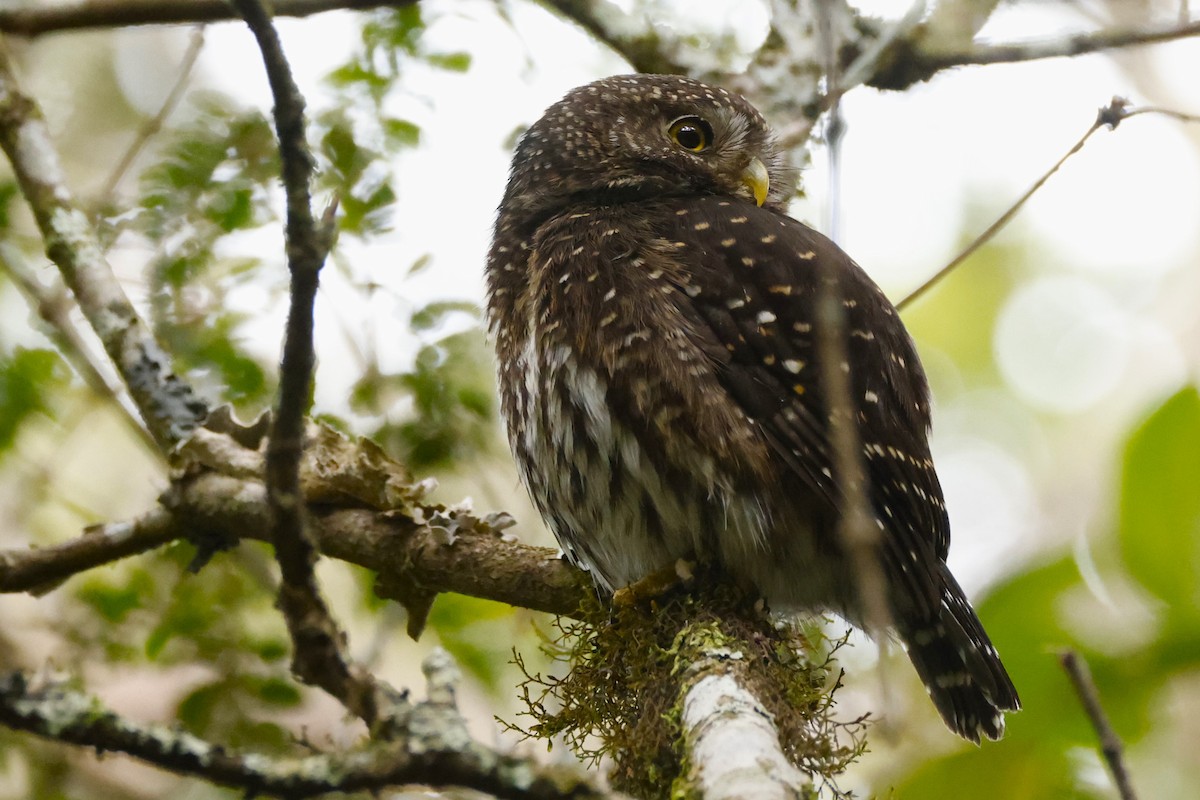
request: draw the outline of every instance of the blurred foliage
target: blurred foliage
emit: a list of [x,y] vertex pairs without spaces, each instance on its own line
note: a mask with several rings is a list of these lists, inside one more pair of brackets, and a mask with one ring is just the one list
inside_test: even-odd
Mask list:
[[405,68],[417,62],[439,69],[463,72],[470,67],[469,53],[432,51],[425,47],[422,37],[425,27],[424,11],[418,3],[396,9],[385,9],[364,15],[360,46],[347,62],[329,74],[328,83],[338,90],[345,104],[325,111],[316,118],[322,173],[317,186],[337,196],[341,209],[338,222],[340,232],[365,238],[386,230],[395,196],[390,155],[420,144],[420,126],[389,111],[388,98],[404,88],[399,79]]
[[254,410],[267,401],[271,388],[266,369],[244,350],[238,329],[250,316],[231,307],[230,295],[250,281],[259,280],[264,265],[256,258],[227,256],[221,246],[225,237],[234,232],[254,230],[278,219],[269,202],[278,173],[278,158],[273,131],[267,119],[259,111],[231,111],[226,98],[207,95],[196,99],[197,117],[166,140],[157,162],[142,174],[138,212],[113,219],[113,234],[133,229],[144,237],[155,253],[146,267],[154,332],[176,358],[176,364],[197,387],[209,394],[220,394],[236,405]]
[[1163,624],[1159,639],[1178,641],[1186,649],[1166,659],[1168,663],[1188,651],[1194,665],[1200,640],[1200,491],[1196,480],[1200,475],[1200,395],[1191,386],[1172,397],[1135,431],[1126,450],[1118,530],[1122,555],[1132,577],[1163,603]]
[[[337,87],[369,96],[382,112],[383,102],[398,82],[406,65],[414,60],[439,68],[461,72],[469,68],[471,61],[470,53],[430,51],[423,43],[422,34],[426,26],[425,11],[420,4],[412,4],[396,9],[384,9],[365,15],[361,39],[362,47],[347,63],[332,72],[329,80]],[[386,128],[400,121],[387,116],[382,116]]]
[[[995,385],[998,381],[993,349],[992,335],[999,312],[1005,299],[1025,275],[1036,269],[1037,253],[1025,244],[1004,245],[993,243],[980,249],[957,269],[949,274],[923,299],[917,302],[903,313],[906,326],[925,354],[933,347],[952,360],[963,380],[973,385]],[[988,221],[980,214],[964,226],[964,232],[985,227]],[[964,236],[958,246],[964,247],[970,242]]]
[[[1115,535],[1096,539],[1102,580],[1119,581],[1130,575],[1157,600],[1152,604],[1157,624],[1147,624],[1139,643],[1127,649],[1099,645],[1073,622],[1079,612],[1120,625],[1109,601],[1089,589],[1074,558],[1067,555],[1017,574],[995,589],[978,608],[1019,689],[1024,710],[1009,718],[1008,733],[1001,744],[961,751],[924,764],[896,787],[899,798],[952,797],[969,784],[972,796],[981,800],[1008,798],[1093,798],[1100,795],[1084,781],[1079,753],[1096,751],[1097,739],[1056,656],[1065,648],[1080,652],[1089,663],[1104,706],[1115,729],[1136,754],[1137,744],[1164,723],[1157,710],[1168,681],[1200,672],[1200,614],[1197,610],[1197,572],[1200,558],[1200,396],[1190,385],[1168,399],[1135,428],[1125,449],[1118,502],[1120,513]],[[1197,764],[1176,764],[1179,774],[1157,778],[1154,785],[1176,785],[1178,798],[1193,797],[1188,786],[1195,786]],[[1077,610],[1080,596],[1088,600],[1085,613]]]
[[[140,175],[130,208],[103,208],[98,218],[102,242],[111,249],[142,249],[151,324],[183,375],[204,394],[252,416],[268,406],[274,393],[274,366],[253,345],[250,323],[285,302],[288,277],[284,262],[278,159],[273,126],[263,110],[242,108],[225,95],[193,91],[185,121],[154,136],[155,157]],[[195,547],[180,544],[75,578],[59,595],[64,608],[51,625],[61,638],[61,664],[102,664],[124,675],[144,676],[148,693],[172,699],[176,722],[188,731],[232,747],[297,755],[310,752],[300,730],[281,725],[280,714],[309,706],[313,695],[290,675],[291,642],[275,606],[275,568],[268,548],[252,543],[218,555],[196,575],[187,572]],[[337,234],[364,242],[390,230],[395,200],[394,156],[421,143],[421,128],[412,121],[388,113],[389,97],[407,91],[398,77],[413,65],[460,72],[470,68],[470,54],[426,48],[424,12],[416,6],[365,13],[360,46],[327,78],[338,94],[324,107],[310,108],[308,133],[316,163],[315,202],[337,203]],[[418,472],[451,468],[495,447],[498,431],[490,361],[473,303],[437,302],[411,310],[410,329],[420,343],[409,365],[386,372],[372,361],[350,390],[348,429],[375,437]],[[508,606],[465,597],[440,597],[429,618],[430,633],[457,658],[464,670],[492,692],[501,692],[513,636],[495,636],[496,625],[525,624]],[[0,338],[0,458],[9,453],[30,419],[53,417],[56,397],[69,387],[69,373],[56,350],[6,346]],[[24,775],[24,790],[38,800],[74,797],[138,797],[137,787],[95,786],[78,795],[79,774],[71,752],[0,730],[0,797],[10,775]],[[379,287],[358,277],[336,247],[325,277],[351,287],[365,303]],[[348,611],[374,613],[386,623],[367,578]],[[0,182],[0,233],[9,229],[16,186]],[[193,797],[234,797],[233,793],[191,782]],[[25,233],[10,240],[36,259],[41,244]],[[330,564],[329,574],[363,571]],[[427,257],[413,265],[410,275],[429,265]]]
[[269,720],[281,709],[297,707],[304,698],[289,673],[290,644],[285,625],[275,610],[269,551],[263,545],[248,543],[214,558],[198,575],[187,571],[196,551],[192,545],[180,543],[147,557],[122,563],[118,568],[87,573],[73,592],[81,603],[106,623],[97,627],[91,614],[75,614],[64,620],[64,634],[81,649],[108,663],[165,671],[202,663],[206,667],[198,678],[190,669],[177,706],[177,719],[189,732],[239,747],[249,745],[283,752],[293,743],[284,728]]
[[50,400],[66,384],[69,373],[59,354],[52,350],[16,348],[11,354],[0,354],[0,457],[10,450],[16,436],[27,419],[36,415],[52,415]]
[[497,636],[497,628],[513,625],[513,609],[509,606],[491,601],[461,595],[443,594],[438,597],[427,620],[427,625],[436,632],[439,642],[456,660],[465,672],[477,680],[493,694],[511,689],[501,685],[500,680],[507,671],[506,666],[510,659],[513,636]]
[[411,369],[389,374],[371,364],[354,385],[350,398],[352,409],[363,415],[386,415],[390,409],[407,406],[405,417],[399,421],[386,421],[372,431],[372,436],[419,475],[467,462],[493,448],[496,443],[496,398],[490,370],[490,353],[478,326],[447,334],[438,333],[449,314],[464,314],[474,321],[479,312],[472,303],[438,302],[419,309],[411,315],[410,328],[422,342]]

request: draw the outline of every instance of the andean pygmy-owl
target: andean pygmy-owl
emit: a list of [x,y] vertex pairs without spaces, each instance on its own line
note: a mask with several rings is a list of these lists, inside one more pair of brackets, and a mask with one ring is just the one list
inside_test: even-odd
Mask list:
[[1003,735],[1003,712],[1019,708],[1018,694],[970,604],[947,566],[949,523],[928,443],[930,404],[926,379],[911,340],[891,302],[837,245],[784,213],[791,191],[773,135],[757,110],[736,94],[680,77],[630,74],[601,80],[569,92],[524,134],[516,150],[487,265],[489,324],[497,352],[503,416],[522,480],[568,557],[608,590],[623,587],[683,557],[700,559],[761,594],[774,610],[830,610],[861,623],[861,594],[837,526],[843,502],[832,453],[829,401],[819,365],[815,308],[821,271],[832,274],[845,309],[848,383],[862,443],[870,506],[881,532],[880,557],[895,629],[947,726],[969,740]]

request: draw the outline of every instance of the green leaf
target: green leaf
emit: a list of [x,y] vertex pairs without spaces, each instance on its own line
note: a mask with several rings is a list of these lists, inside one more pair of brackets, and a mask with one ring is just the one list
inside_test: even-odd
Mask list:
[[426,253],[418,257],[409,267],[407,273],[407,277],[411,277],[425,271],[434,261],[432,254]]
[[411,327],[414,332],[422,332],[427,331],[441,324],[446,317],[454,313],[464,313],[476,316],[480,313],[477,305],[468,301],[439,301],[430,303],[414,312],[411,318]]
[[907,798],[946,798],[969,797],[973,800],[1093,800],[1096,795],[1085,790],[1073,776],[1072,764],[1064,752],[1029,743],[1017,744],[1007,739],[1000,744],[966,749],[954,754],[928,763],[894,787],[894,797],[899,800]]
[[67,371],[59,354],[53,350],[17,348],[10,357],[0,358],[0,452],[7,451],[14,441],[22,425],[30,416],[50,413],[46,401],[52,389],[66,381]]
[[382,183],[368,189],[368,194],[362,195],[363,184],[357,185],[352,193],[342,195],[339,222],[340,229],[353,234],[362,235],[384,232],[390,226],[391,208],[397,198],[389,183]]
[[1122,478],[1119,529],[1121,550],[1128,570],[1143,586],[1166,604],[1168,625],[1195,631],[1200,624],[1200,395],[1195,387],[1187,387],[1168,399],[1133,434],[1126,448]]
[[381,120],[382,130],[389,143],[395,147],[412,147],[418,145],[420,141],[421,129],[417,124],[403,119],[389,117]]
[[232,331],[223,326],[219,326],[197,343],[193,355],[199,368],[216,367],[224,378],[226,397],[234,402],[247,402],[262,399],[267,391],[266,372],[260,364],[242,351],[234,340]]
[[299,704],[303,698],[299,689],[292,683],[281,678],[268,677],[252,681],[254,692],[262,701],[274,706],[285,707],[293,707]]
[[290,652],[291,647],[289,643],[281,639],[270,638],[252,642],[250,646],[260,659],[268,663],[279,660],[287,656]]
[[353,131],[348,121],[343,118],[330,120],[331,126],[322,137],[320,152],[329,162],[331,167],[341,175],[345,184],[350,185],[359,178],[368,161],[354,139]]
[[144,586],[139,586],[137,582],[132,582],[128,585],[122,586],[105,584],[97,581],[84,586],[80,590],[77,597],[93,608],[107,623],[120,623],[134,610],[142,607],[142,598]]
[[411,54],[416,54],[418,40],[424,29],[424,22],[422,16],[422,11],[418,4],[414,3],[393,10],[390,19],[384,29],[390,45]]
[[191,732],[203,735],[207,732],[213,716],[220,703],[227,702],[228,693],[226,683],[223,679],[217,682],[201,686],[190,693],[177,706],[177,718],[184,727]]
[[[438,597],[428,618],[428,626],[436,632],[442,644],[464,671],[474,676],[489,689],[495,690],[498,686],[501,668],[509,659],[511,642],[504,638],[496,636],[496,626],[514,613],[512,607],[504,604],[453,594],[443,594]],[[484,626],[481,622],[491,623]]]
[[370,91],[385,91],[389,84],[388,79],[359,62],[350,62],[334,70],[328,75],[328,79],[335,87],[344,88],[355,85],[363,85]]
[[433,66],[452,71],[460,72],[464,72],[469,69],[472,59],[470,54],[465,52],[456,52],[452,53],[432,53],[426,55],[426,60]]
[[227,232],[252,227],[255,222],[254,215],[254,191],[248,187],[231,187],[230,191],[221,192],[215,195],[211,205],[207,211],[207,215],[222,231]]

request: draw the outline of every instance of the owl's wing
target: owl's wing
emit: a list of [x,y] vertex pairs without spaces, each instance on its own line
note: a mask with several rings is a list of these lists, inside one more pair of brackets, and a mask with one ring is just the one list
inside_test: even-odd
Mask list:
[[830,240],[788,216],[743,202],[715,197],[699,197],[685,200],[653,225],[684,268],[679,302],[686,304],[685,313],[699,323],[728,354],[717,362],[719,382],[763,431],[782,464],[835,510],[842,504],[833,465],[828,416],[829,402],[820,363],[818,300],[821,276],[833,277],[844,308],[851,404],[858,420],[874,513],[884,529],[884,558],[893,580],[908,583],[912,599],[937,604],[937,582],[927,573],[947,557],[950,529],[927,441],[930,414],[928,386],[912,342],[894,307],[865,273]]

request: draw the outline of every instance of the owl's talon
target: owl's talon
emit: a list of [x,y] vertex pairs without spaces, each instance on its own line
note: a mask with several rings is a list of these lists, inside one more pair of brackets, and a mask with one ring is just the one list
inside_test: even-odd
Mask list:
[[696,562],[681,558],[669,565],[661,568],[626,586],[614,591],[612,598],[613,606],[620,608],[629,608],[639,605],[653,603],[672,591],[691,583],[695,574]]
[[684,558],[676,559],[674,566],[675,573],[677,577],[682,584],[689,584],[694,580],[697,563]]

